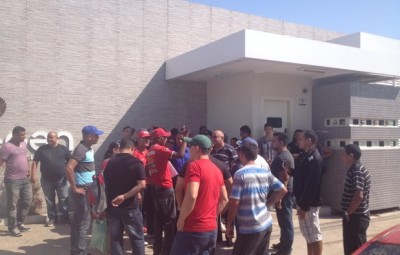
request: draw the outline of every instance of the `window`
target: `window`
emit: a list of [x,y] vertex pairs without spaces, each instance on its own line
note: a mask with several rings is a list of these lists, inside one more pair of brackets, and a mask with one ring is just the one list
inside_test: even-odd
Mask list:
[[359,119],[353,119],[353,125],[359,125]]
[[367,121],[366,119],[366,125],[372,125],[372,120],[368,119]]
[[340,147],[345,147],[346,144],[345,141],[340,141]]
[[359,141],[353,141],[353,144],[359,146]]
[[366,144],[367,147],[372,147],[372,142],[371,141],[367,141]]
[[384,147],[385,146],[385,142],[383,141],[379,141],[379,147]]

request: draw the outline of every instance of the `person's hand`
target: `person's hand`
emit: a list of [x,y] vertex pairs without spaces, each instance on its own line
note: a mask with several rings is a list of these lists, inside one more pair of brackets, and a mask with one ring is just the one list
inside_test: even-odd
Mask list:
[[301,209],[298,209],[297,212],[297,214],[300,220],[305,220],[306,213],[307,212]]
[[279,200],[279,201],[275,203],[275,208],[278,209],[282,209],[281,202],[281,200]]
[[141,192],[137,193],[137,199],[139,204],[142,204],[143,200],[141,193],[139,193]]
[[32,184],[36,184],[37,183],[37,179],[32,175],[30,176],[30,180]]
[[188,128],[184,125],[183,125],[181,129],[182,134],[184,137],[188,137],[190,132]]
[[233,225],[227,224],[226,227],[226,231],[225,235],[227,239],[231,239],[235,236],[234,235]]
[[124,195],[120,195],[116,197],[111,201],[111,204],[115,207],[117,207],[124,202],[125,198]]
[[178,231],[182,231],[184,226],[184,220],[180,219],[182,218],[180,216],[177,222],[177,229]]
[[77,187],[72,191],[78,194],[85,195],[86,191],[86,189],[81,187]]

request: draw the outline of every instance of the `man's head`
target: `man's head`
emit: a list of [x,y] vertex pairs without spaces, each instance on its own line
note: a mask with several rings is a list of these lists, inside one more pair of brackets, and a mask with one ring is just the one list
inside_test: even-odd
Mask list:
[[292,142],[296,144],[297,145],[298,145],[297,141],[299,137],[301,134],[301,133],[305,132],[301,129],[296,129],[294,132],[293,136],[293,140]]
[[134,141],[132,139],[128,138],[124,138],[120,141],[120,145],[119,148],[120,153],[132,153],[132,152],[134,148]]
[[220,130],[215,130],[212,135],[212,143],[218,147],[222,147],[224,144],[224,133]]
[[192,138],[186,137],[183,138],[188,144],[190,148],[190,158],[191,160],[195,160],[199,159],[200,156],[204,155],[208,155],[211,149],[212,145],[211,141],[207,136],[203,135],[197,135]]
[[240,129],[240,136],[242,139],[242,140],[248,137],[251,137],[251,130],[249,126],[245,125],[243,125]]
[[167,138],[171,136],[171,134],[170,132],[166,132],[163,128],[155,128],[151,134],[151,135],[155,140],[156,143],[161,145],[164,146],[166,145],[167,139]]
[[264,126],[264,133],[266,137],[271,138],[273,137],[273,127],[271,123],[267,122]]
[[88,144],[91,145],[95,144],[98,142],[99,136],[100,135],[104,134],[104,132],[100,130],[96,127],[92,125],[87,125],[89,126],[86,126],[82,129],[83,141]]
[[132,128],[129,126],[125,126],[123,129],[123,138],[131,138],[132,134]]
[[26,129],[20,126],[17,126],[13,128],[12,133],[12,138],[15,142],[20,143],[24,141],[26,136],[25,130]]
[[55,146],[57,145],[58,141],[58,136],[57,132],[53,131],[50,131],[47,136],[47,141],[49,145],[54,147]]
[[243,164],[247,164],[247,162],[252,161],[253,161],[257,158],[258,152],[258,144],[256,140],[250,137],[249,137],[237,142],[238,144],[238,149],[237,147],[238,152],[238,156],[240,160]]
[[150,138],[150,134],[144,127],[137,132],[137,137],[138,147],[143,149],[148,147],[150,144],[151,136]]
[[273,149],[279,152],[280,152],[286,147],[287,143],[287,136],[286,134],[281,132],[278,132],[273,135],[272,148]]
[[200,126],[199,130],[199,134],[203,134],[203,136],[208,129],[207,128],[207,127],[208,126]]
[[355,161],[358,161],[361,157],[361,151],[358,145],[353,144],[349,144],[344,147],[344,153],[342,159],[344,164],[348,165],[352,165]]
[[297,142],[299,147],[300,148],[307,152],[308,151],[312,148],[315,147],[318,141],[318,137],[314,131],[312,130],[305,130],[305,131],[299,134]]

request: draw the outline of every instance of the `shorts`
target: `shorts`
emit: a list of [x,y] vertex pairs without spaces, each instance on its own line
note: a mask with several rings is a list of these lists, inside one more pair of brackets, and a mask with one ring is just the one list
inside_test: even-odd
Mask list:
[[319,217],[319,213],[320,207],[310,207],[309,211],[306,212],[305,219],[303,220],[299,220],[300,231],[305,238],[308,244],[320,241],[322,240],[322,234],[320,228]]

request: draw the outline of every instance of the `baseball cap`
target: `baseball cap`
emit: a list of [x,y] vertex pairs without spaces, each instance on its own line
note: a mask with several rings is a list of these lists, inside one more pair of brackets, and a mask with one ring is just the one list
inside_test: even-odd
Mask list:
[[258,142],[254,139],[250,137],[248,137],[240,141],[237,141],[237,145],[240,147],[244,146],[246,144],[252,144],[257,146],[258,148]]
[[150,133],[146,130],[139,130],[137,134],[137,135],[139,138],[150,137]]
[[166,132],[163,128],[158,128],[154,129],[151,135],[154,137],[167,137],[171,136],[171,133],[170,132]]
[[205,151],[209,151],[212,145],[211,141],[207,136],[203,135],[197,135],[192,138],[186,137],[182,138],[191,146],[198,146],[204,150]]
[[104,134],[104,131],[102,131],[98,129],[94,126],[93,125],[90,125],[83,127],[82,132],[84,134],[91,134],[100,135]]

